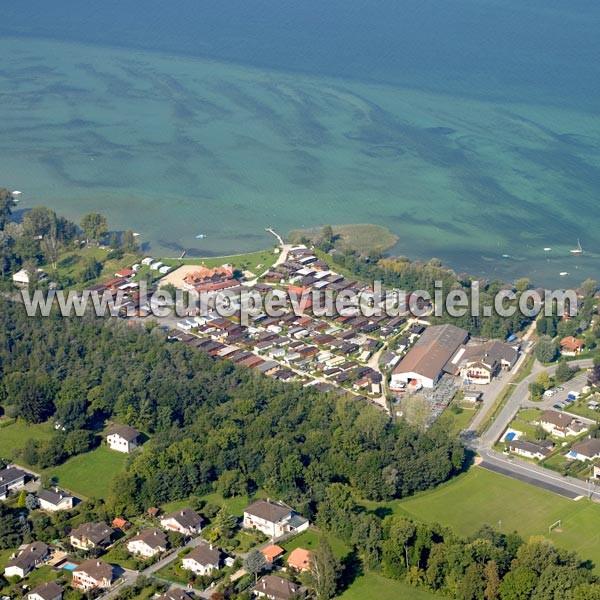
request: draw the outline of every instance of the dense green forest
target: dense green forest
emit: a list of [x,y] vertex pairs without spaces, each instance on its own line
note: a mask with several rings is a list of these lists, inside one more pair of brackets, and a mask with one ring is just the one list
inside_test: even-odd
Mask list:
[[28,462],[43,461],[43,466],[64,460],[69,455],[85,451],[94,444],[94,435],[107,419],[135,426],[151,436],[144,449],[130,464],[126,474],[115,481],[115,493],[125,514],[135,513],[143,507],[210,491],[215,484],[231,494],[261,488],[298,506],[310,515],[333,481],[349,484],[358,496],[374,500],[402,497],[439,484],[461,470],[466,456],[461,445],[437,428],[423,434],[403,422],[393,425],[382,411],[359,400],[280,383],[227,361],[219,361],[179,343],[167,342],[161,328],[129,327],[125,321],[90,318],[28,318],[19,304],[3,301],[0,335],[0,357],[3,405],[7,414],[36,424],[51,418],[61,426],[56,438],[37,447],[32,441],[25,449]]

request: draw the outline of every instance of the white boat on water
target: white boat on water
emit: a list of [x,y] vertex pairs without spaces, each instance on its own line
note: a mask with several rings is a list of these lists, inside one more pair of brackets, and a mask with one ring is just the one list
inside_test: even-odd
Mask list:
[[550,247],[545,247],[544,250],[545,252],[549,252],[553,249]]
[[203,239],[207,237],[207,235],[205,234],[199,234],[194,237],[197,239]]
[[567,276],[570,274],[567,272],[560,272],[559,275],[565,277],[563,276]]
[[17,196],[22,194],[22,192],[18,190],[16,190],[12,192],[12,194],[13,196]]
[[512,257],[508,254],[504,254],[503,253],[502,258],[510,258]]
[[578,247],[575,249],[570,250],[570,253],[576,255],[582,254],[583,252],[583,250],[579,238],[578,240]]

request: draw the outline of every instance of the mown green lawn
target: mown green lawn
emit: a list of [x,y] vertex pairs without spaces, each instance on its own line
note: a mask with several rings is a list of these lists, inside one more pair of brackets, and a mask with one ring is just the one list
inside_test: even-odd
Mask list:
[[[288,554],[297,548],[302,548],[306,550],[316,550],[319,544],[322,533],[318,530],[310,529],[282,544],[286,554],[283,558],[284,562]],[[338,558],[342,558],[346,556],[350,550],[344,543],[331,535],[327,535],[327,539],[330,545],[334,554]]]
[[37,440],[45,440],[51,438],[53,434],[53,430],[52,426],[49,422],[35,425],[28,424],[19,420],[13,424],[0,428],[0,457],[11,459],[15,458],[15,452],[23,448],[28,440],[32,439]]
[[433,594],[430,592],[409,586],[399,581],[392,580],[371,572],[358,577],[352,584],[339,598],[342,600],[364,600],[368,599],[387,600],[432,600],[442,597]]
[[[484,523],[498,527],[501,520],[501,530],[505,532],[516,530],[526,539],[532,535],[544,535],[558,546],[576,551],[585,559],[590,559],[600,568],[600,505],[585,499],[576,502],[551,493],[534,486],[476,467],[467,473],[431,491],[422,493],[410,499],[391,502],[386,505],[396,514],[403,514],[417,520],[430,523],[437,522],[452,528],[461,535],[466,536],[476,532]],[[562,520],[561,530],[548,534],[548,527],[558,519]]]
[[[226,263],[230,263],[236,268],[243,270],[249,270],[257,275],[271,267],[276,260],[278,256],[272,249],[252,253],[218,257],[173,259],[171,258],[165,258],[157,259],[165,264],[173,267],[177,267],[184,264],[189,265],[200,265],[205,264],[207,268],[211,268],[220,266]],[[259,269],[258,265],[263,265]]]
[[55,479],[60,486],[68,490],[86,497],[104,498],[108,495],[111,483],[115,475],[124,469],[128,456],[119,452],[111,450],[103,445],[91,452],[73,457],[62,465],[47,469],[46,473]]

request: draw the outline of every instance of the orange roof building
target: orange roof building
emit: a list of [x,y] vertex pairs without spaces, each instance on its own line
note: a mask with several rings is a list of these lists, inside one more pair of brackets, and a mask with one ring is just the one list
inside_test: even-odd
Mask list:
[[285,553],[284,549],[277,545],[270,545],[261,551],[267,561],[272,564]]
[[568,336],[563,338],[560,342],[560,346],[563,354],[572,354],[572,355],[580,353],[583,349],[584,345],[584,342],[578,339],[573,336]]
[[295,548],[290,554],[286,562],[291,567],[299,571],[306,571],[310,570],[310,552],[302,548]]

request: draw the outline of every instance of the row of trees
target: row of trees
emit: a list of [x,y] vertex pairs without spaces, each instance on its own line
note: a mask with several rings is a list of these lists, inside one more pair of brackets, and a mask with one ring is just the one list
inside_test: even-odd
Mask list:
[[556,548],[544,538],[532,538],[526,544],[516,532],[504,534],[485,526],[466,540],[445,527],[414,522],[404,516],[392,515],[381,519],[375,514],[365,512],[353,499],[351,490],[336,483],[328,489],[326,499],[319,507],[317,522],[351,547],[360,558],[366,568],[377,571],[388,577],[447,596],[464,600],[566,600],[600,598],[600,586],[590,563],[585,562],[574,553]]

